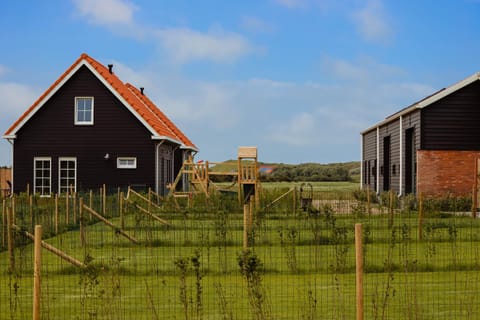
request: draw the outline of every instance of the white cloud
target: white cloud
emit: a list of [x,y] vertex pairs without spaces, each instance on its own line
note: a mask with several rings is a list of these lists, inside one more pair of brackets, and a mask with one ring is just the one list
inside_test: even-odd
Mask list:
[[279,5],[289,8],[297,8],[304,7],[306,4],[306,0],[273,0],[273,2]]
[[263,20],[256,17],[250,16],[243,16],[240,23],[243,29],[255,33],[270,33],[274,31],[275,27],[271,24]]
[[389,79],[397,79],[405,75],[405,71],[398,67],[380,63],[369,57],[364,57],[351,61],[326,56],[322,56],[321,63],[323,69],[332,76],[336,78],[347,80],[375,81]]
[[134,22],[134,11],[138,8],[130,2],[119,0],[73,0],[74,3],[79,11],[80,15],[87,17],[91,23],[108,26],[124,25],[133,24]]
[[38,96],[38,92],[29,86],[17,83],[5,82],[0,82],[0,95],[2,98],[1,110],[2,114],[2,121],[1,125],[4,126],[5,131],[9,125],[13,123],[35,100]]
[[387,12],[385,10],[381,0],[368,0],[365,7],[363,9],[359,10],[353,14],[353,20],[360,34],[368,41],[376,43],[381,43],[383,44],[391,42],[393,35],[393,31],[388,21],[389,19]]
[[288,145],[301,146],[311,145],[315,141],[316,133],[315,129],[318,124],[313,115],[306,112],[301,112],[301,113],[293,115],[291,119],[287,123],[278,125],[272,128],[268,138],[271,140],[280,143],[284,143]]
[[[38,97],[39,93],[33,88],[29,86],[17,83],[9,82],[0,82],[0,95],[2,98],[2,102],[0,106],[0,138],[17,119]],[[0,146],[0,165],[11,165],[11,146],[3,139],[1,139]],[[7,70],[7,67],[1,67],[0,73],[1,75],[1,70]]]
[[[81,16],[87,17],[88,21],[94,24],[101,25],[109,29],[114,33],[130,38],[157,42],[173,63],[180,64],[203,60],[222,63],[234,61],[245,55],[252,53],[256,48],[243,36],[237,33],[223,31],[220,27],[213,28],[207,32],[202,32],[187,28],[147,27],[135,20],[134,14],[139,8],[132,3],[122,0],[72,0]],[[118,28],[119,24],[123,28]]]
[[8,68],[6,66],[0,65],[0,77],[4,75],[8,72]]
[[[295,163],[296,159],[316,161],[347,161],[356,159],[359,146],[359,132],[382,119],[434,91],[430,86],[408,80],[407,73],[397,67],[380,63],[366,57],[355,61],[328,58],[330,64],[342,63],[348,74],[358,69],[356,77],[342,78],[345,73],[335,68],[326,68],[322,72],[328,80],[308,83],[285,82],[274,79],[256,78],[232,82],[210,82],[187,79],[175,70],[158,72],[155,67],[146,67],[142,70],[133,70],[115,63],[115,68],[120,78],[139,86],[145,86],[147,94],[192,140],[201,150],[201,157],[218,161],[235,155],[224,153],[238,145],[258,145],[265,161],[282,161]],[[343,81],[330,81],[336,78]]]
[[199,60],[207,60],[215,62],[231,62],[241,57],[254,51],[253,47],[246,38],[239,34],[235,33],[225,32],[221,30],[215,30],[205,33],[186,28],[171,28],[167,29],[157,30],[157,34],[159,38],[163,48],[168,54],[171,60],[178,64]]

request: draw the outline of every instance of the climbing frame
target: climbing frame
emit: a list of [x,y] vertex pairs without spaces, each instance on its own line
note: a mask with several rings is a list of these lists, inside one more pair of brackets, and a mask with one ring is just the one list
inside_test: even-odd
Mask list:
[[[240,203],[247,203],[253,195],[257,204],[259,203],[258,193],[259,177],[258,172],[257,151],[257,147],[238,147],[237,168],[233,167],[231,171],[216,171],[211,169],[212,164],[214,166],[221,163],[204,161],[195,163],[192,157],[184,161],[183,165],[174,181],[171,185],[169,195],[177,198],[184,197],[190,197],[194,194],[202,193],[209,197],[211,192],[220,191],[210,179],[211,176],[231,176],[238,185],[238,198]],[[176,190],[178,184],[186,175],[189,185],[187,190],[181,192]]]

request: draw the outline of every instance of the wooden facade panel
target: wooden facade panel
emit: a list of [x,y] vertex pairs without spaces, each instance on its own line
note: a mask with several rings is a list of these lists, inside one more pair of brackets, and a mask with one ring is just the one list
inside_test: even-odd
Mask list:
[[469,85],[449,95],[427,107],[422,110],[422,149],[429,150],[480,150],[480,127],[478,124],[480,120],[480,81],[475,81]]
[[401,169],[402,181],[401,185],[399,184],[401,194],[410,193],[414,193],[416,189],[416,182],[417,178],[416,167],[416,151],[420,149],[421,119],[421,114],[420,110],[416,110],[402,117],[402,167]]
[[362,150],[362,161],[363,185],[368,186],[371,190],[375,190],[376,188],[377,150],[376,144],[377,144],[377,130],[372,130],[362,136],[363,149]]
[[[155,146],[156,142],[151,139],[151,134],[91,72],[86,67],[82,67],[76,74],[72,76],[30,120],[18,132],[14,147],[14,158],[15,192],[24,191],[27,183],[33,186],[33,158],[40,156],[52,157],[52,190],[56,193],[58,177],[58,157],[77,157],[77,188],[84,190],[97,187],[105,183],[114,186],[122,186],[130,184],[144,184],[154,188],[155,182]],[[84,126],[74,125],[75,98],[81,96],[94,97],[94,124]],[[116,157],[135,157],[137,161],[137,169],[117,169]],[[106,154],[110,156],[105,160]]]

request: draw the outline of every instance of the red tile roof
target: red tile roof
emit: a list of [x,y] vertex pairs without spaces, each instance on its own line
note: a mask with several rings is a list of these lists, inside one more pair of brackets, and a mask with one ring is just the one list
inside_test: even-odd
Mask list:
[[151,131],[154,138],[172,140],[182,145],[186,148],[197,150],[196,147],[154,103],[138,89],[129,83],[125,84],[113,73],[110,73],[109,69],[88,55],[84,53],[37,99],[34,103],[4,134],[6,136],[14,135],[20,128],[46,101],[56,91],[75,73],[77,69],[83,65],[89,66],[95,70],[97,75],[102,82],[108,86],[117,97],[121,98],[133,114]]

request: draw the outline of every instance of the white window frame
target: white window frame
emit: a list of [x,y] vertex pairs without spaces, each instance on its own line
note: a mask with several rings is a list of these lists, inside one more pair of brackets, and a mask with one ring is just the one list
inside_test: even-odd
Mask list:
[[[70,193],[70,186],[74,187],[73,188],[74,193],[75,192],[77,191],[77,158],[75,157],[59,157],[58,162],[58,193],[62,193],[62,186],[63,188],[61,181],[62,176],[61,173],[61,162],[64,161],[72,161],[74,162],[74,166],[73,170],[74,170],[73,184],[68,184],[67,189]],[[67,180],[69,179],[67,176]]]
[[[118,157],[117,160],[117,168],[120,169],[136,169],[137,167],[137,158],[135,157]],[[126,163],[122,163],[122,162],[127,161],[132,161],[133,159],[133,164]]]
[[[74,102],[75,107],[74,114],[74,121],[75,125],[93,125],[94,123],[94,97],[82,96],[78,96],[80,97],[75,97]],[[78,119],[78,101],[82,99],[82,100],[86,99],[90,99],[91,101],[91,119],[88,121],[82,121]]]
[[[41,197],[50,197],[52,192],[52,158],[50,157],[34,157],[33,170],[33,189],[34,193],[39,193]],[[49,163],[49,176],[42,176],[41,178],[43,182],[46,178],[49,182],[48,186],[42,183],[42,185],[41,186],[37,186],[37,161],[48,161]],[[40,188],[40,192],[37,192],[37,188]],[[48,193],[43,191],[48,190]]]

